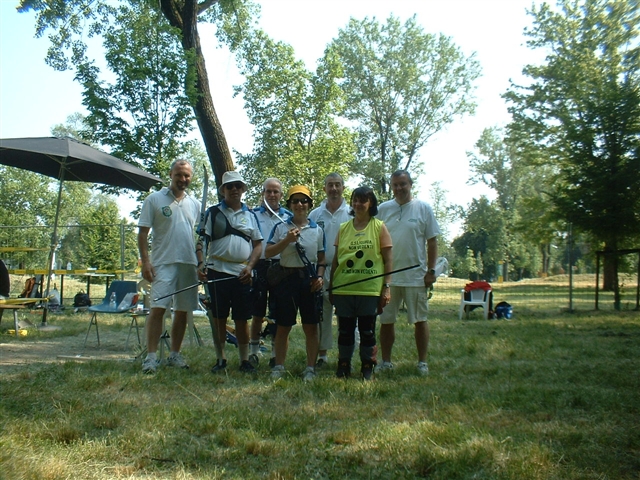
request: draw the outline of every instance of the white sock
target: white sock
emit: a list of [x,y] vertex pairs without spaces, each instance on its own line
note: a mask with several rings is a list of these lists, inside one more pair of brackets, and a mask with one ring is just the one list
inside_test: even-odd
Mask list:
[[154,360],[157,360],[156,352],[150,352],[147,354],[147,358]]

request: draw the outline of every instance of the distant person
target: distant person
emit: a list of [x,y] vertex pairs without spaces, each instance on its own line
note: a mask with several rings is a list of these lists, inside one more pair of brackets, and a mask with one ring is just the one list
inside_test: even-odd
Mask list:
[[[265,257],[266,249],[264,247],[261,256],[254,269],[254,282],[253,287],[251,335],[249,360],[255,366],[259,365],[260,349],[260,342],[263,322],[267,315],[272,322],[275,309],[275,297],[267,283],[267,270],[272,265],[278,264],[280,260],[279,254],[269,259]],[[275,225],[280,222],[279,217],[285,220],[291,217],[292,213],[280,205],[283,195],[281,180],[274,178],[269,178],[263,183],[262,198],[262,205],[253,209],[258,221],[263,236],[268,237]],[[271,367],[275,364],[275,348],[274,344],[276,324],[271,322],[267,327],[272,338]]]
[[[4,299],[10,297],[10,277],[8,271],[4,262],[0,258],[0,299]],[[0,308],[0,320],[1,322],[4,310]]]
[[10,296],[10,277],[6,266],[3,260],[0,259],[0,298],[6,298]]
[[227,319],[230,314],[234,322],[239,354],[239,371],[246,373],[255,373],[256,369],[249,361],[249,326],[248,321],[251,317],[252,307],[251,293],[253,270],[261,255],[263,239],[256,216],[242,201],[242,196],[248,188],[239,172],[229,171],[223,174],[219,192],[224,198],[219,204],[208,209],[205,226],[208,243],[204,273],[209,281],[217,281],[208,284],[213,320],[213,326],[216,330],[214,337],[214,343],[217,360],[211,370],[213,374],[224,372],[227,367],[225,349]]
[[[325,177],[323,189],[326,195],[320,206],[310,212],[309,218],[318,224],[323,229],[327,243],[327,248],[325,252],[325,260],[327,267],[324,276],[324,282],[328,285],[330,280],[331,266],[335,250],[334,241],[341,224],[349,220],[349,206],[343,197],[344,189],[344,180],[338,173],[331,173]],[[328,363],[328,351],[333,345],[333,331],[332,327],[334,310],[329,298],[329,292],[325,291],[323,295],[323,314],[319,329],[319,346],[317,365],[319,369]]]
[[395,324],[400,306],[404,302],[406,306],[408,323],[413,324],[418,356],[417,370],[421,375],[428,375],[427,359],[429,339],[429,330],[427,321],[428,305],[428,290],[436,280],[435,271],[437,256],[437,236],[440,230],[430,205],[422,201],[413,198],[411,190],[413,183],[408,170],[398,170],[391,175],[390,184],[395,199],[380,204],[378,218],[384,222],[390,232],[393,243],[393,260],[394,268],[398,269],[414,265],[419,267],[394,274],[391,284],[391,302],[385,307],[380,319],[380,339],[382,359],[381,371],[393,369],[393,364],[391,360],[392,350],[395,340]]
[[311,191],[305,186],[297,185],[289,189],[287,195],[287,208],[293,212],[293,216],[285,223],[277,223],[270,235],[266,249],[267,259],[280,254],[280,266],[284,276],[273,289],[276,297],[276,308],[275,315],[277,327],[275,340],[276,354],[275,365],[272,369],[272,378],[277,379],[285,374],[285,361],[288,348],[289,335],[299,312],[306,341],[306,368],[303,374],[303,380],[310,381],[315,378],[315,365],[318,349],[318,324],[320,320],[322,304],[321,291],[323,285],[325,240],[323,231],[316,223],[307,217],[312,205]]
[[360,333],[360,342],[359,351],[361,363],[361,375],[364,380],[371,380],[374,369],[377,363],[377,348],[375,334],[376,315],[389,303],[391,297],[390,288],[392,265],[392,239],[384,223],[374,217],[378,211],[378,201],[372,189],[368,187],[357,187],[351,195],[351,214],[354,218],[342,224],[335,240],[335,253],[331,270],[331,296],[338,318],[338,364],[336,375],[340,378],[348,378],[351,374],[351,361],[355,348],[355,333],[356,325]]
[[[166,365],[182,368],[190,368],[180,352],[187,324],[187,312],[196,310],[198,306],[197,289],[193,288],[172,296],[171,293],[199,282],[196,271],[202,252],[195,253],[195,228],[200,218],[200,202],[187,193],[193,174],[193,168],[187,160],[176,160],[170,165],[170,185],[148,196],[142,206],[139,222],[138,245],[141,261],[141,270],[143,278],[151,283],[151,297],[150,310],[146,328],[148,353],[142,364],[143,373],[154,374],[159,364],[156,354],[162,331],[165,312],[170,306],[173,297],[174,315],[171,332],[171,351]],[[149,250],[148,238],[151,230],[152,236],[151,254]],[[153,299],[169,295],[160,301]]]

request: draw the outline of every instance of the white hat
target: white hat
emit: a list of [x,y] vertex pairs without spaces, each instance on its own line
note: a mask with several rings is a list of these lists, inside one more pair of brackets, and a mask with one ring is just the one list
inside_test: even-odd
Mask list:
[[241,182],[243,185],[243,192],[246,192],[247,186],[241,175],[236,171],[228,171],[223,174],[221,185],[218,190],[221,195],[225,194],[224,193],[224,185],[228,183]]

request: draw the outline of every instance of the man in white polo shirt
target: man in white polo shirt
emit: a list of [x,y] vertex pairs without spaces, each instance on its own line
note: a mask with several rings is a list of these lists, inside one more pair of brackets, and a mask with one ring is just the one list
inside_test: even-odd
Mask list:
[[[187,193],[193,173],[192,165],[186,160],[177,160],[172,163],[170,170],[170,185],[148,196],[143,204],[139,220],[138,246],[142,265],[142,277],[152,284],[152,299],[146,329],[148,354],[143,363],[142,369],[143,373],[154,374],[159,364],[156,355],[159,339],[162,334],[163,320],[166,309],[170,307],[172,298],[171,293],[198,282],[196,270],[198,261],[195,249],[195,228],[200,218],[200,202]],[[197,289],[193,288],[173,296],[174,317],[171,332],[171,352],[167,360],[167,365],[188,369],[188,365],[180,353],[180,349],[187,325],[187,312],[196,310],[198,305]],[[150,254],[148,239],[151,230],[153,237]],[[163,300],[153,300],[165,296]]]
[[380,205],[377,218],[384,222],[391,235],[393,243],[393,263],[395,270],[417,264],[420,267],[393,274],[391,285],[391,300],[380,316],[380,341],[382,358],[381,371],[393,369],[391,358],[392,348],[395,341],[395,324],[400,306],[404,302],[407,308],[407,322],[413,325],[418,356],[418,372],[423,375],[428,375],[427,357],[429,340],[429,330],[427,320],[429,287],[436,281],[435,268],[437,257],[437,236],[440,230],[430,205],[422,201],[413,198],[411,190],[413,182],[408,171],[398,170],[392,174],[390,182],[394,198]]

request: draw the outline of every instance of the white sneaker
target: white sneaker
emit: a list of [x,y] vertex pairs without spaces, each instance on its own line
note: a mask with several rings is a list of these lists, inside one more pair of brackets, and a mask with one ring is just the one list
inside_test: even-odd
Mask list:
[[393,370],[394,366],[392,362],[388,361],[383,361],[382,364],[377,367],[376,370],[383,372],[388,372]]
[[308,366],[305,370],[302,377],[303,381],[308,382],[312,381],[316,378],[316,373],[314,368]]
[[418,362],[417,367],[419,374],[423,375],[424,376],[428,375],[429,372],[428,365],[426,362]]
[[188,369],[189,367],[183,356],[179,353],[171,353],[167,359],[167,365],[185,369]]
[[142,366],[142,372],[145,374],[152,374],[156,373],[157,367],[159,366],[159,362],[155,359],[153,359],[148,357],[143,361]]
[[275,380],[279,379],[284,377],[285,373],[285,370],[284,365],[275,365],[272,369],[271,374],[271,378]]

